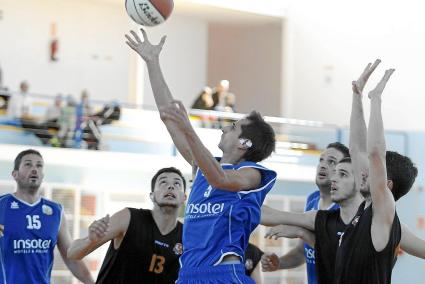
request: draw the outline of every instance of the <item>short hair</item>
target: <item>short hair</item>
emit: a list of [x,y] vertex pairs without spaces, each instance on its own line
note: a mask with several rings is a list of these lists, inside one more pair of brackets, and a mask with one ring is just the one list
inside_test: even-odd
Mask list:
[[245,118],[251,122],[241,126],[242,132],[240,136],[242,138],[251,139],[252,145],[246,152],[243,157],[246,161],[258,162],[263,160],[270,156],[275,149],[275,134],[273,129],[270,124],[266,123],[259,112],[253,111]]
[[346,157],[350,157],[349,148],[343,144],[339,142],[334,142],[327,145],[326,149],[333,148],[342,153],[344,158]]
[[19,153],[16,157],[14,161],[14,170],[18,170],[21,163],[22,159],[24,156],[32,154],[37,155],[42,158],[43,158],[41,154],[36,150],[32,149],[28,149]]
[[409,157],[405,156],[393,151],[386,151],[386,158],[387,180],[391,180],[393,184],[392,190],[393,196],[396,201],[409,192],[418,174],[418,170]]
[[338,164],[343,163],[350,163],[351,165],[352,160],[351,162],[351,157],[345,157],[341,159],[338,163]]
[[183,187],[184,193],[186,190],[186,181],[183,175],[180,170],[174,167],[165,167],[167,168],[162,168],[159,170],[157,172],[153,177],[151,181],[151,192],[154,192],[155,184],[158,177],[163,173],[174,173],[180,176],[183,182],[184,189]]

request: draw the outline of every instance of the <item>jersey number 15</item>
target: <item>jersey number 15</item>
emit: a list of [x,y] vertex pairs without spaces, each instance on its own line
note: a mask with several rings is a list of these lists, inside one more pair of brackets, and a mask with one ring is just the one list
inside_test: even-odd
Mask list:
[[37,229],[37,230],[41,228],[41,224],[40,217],[39,215],[26,215],[26,216],[28,223],[26,228],[29,229]]

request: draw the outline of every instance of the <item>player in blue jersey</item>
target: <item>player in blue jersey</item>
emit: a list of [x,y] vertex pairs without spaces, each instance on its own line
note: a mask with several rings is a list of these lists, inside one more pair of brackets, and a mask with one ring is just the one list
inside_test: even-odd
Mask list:
[[[312,193],[307,197],[306,203],[304,211],[319,210],[334,210],[340,207],[331,200],[330,193],[331,182],[330,177],[334,170],[337,163],[342,159],[349,156],[349,149],[344,145],[338,142],[335,142],[328,145],[325,150],[321,153],[317,167],[316,174],[316,184],[319,190]],[[315,264],[314,248],[302,240],[300,240],[296,246],[283,256],[279,257],[273,253],[267,253],[262,256],[262,269],[265,271],[275,271],[279,269],[289,269],[294,268],[306,263],[308,284],[316,284],[317,280]],[[287,228],[280,227],[278,228],[274,228],[274,232],[270,233],[273,235],[279,235],[278,230],[287,230]]]
[[66,265],[79,280],[85,283],[94,283],[89,271],[83,262],[70,260],[65,256],[71,240],[62,206],[58,203],[42,198],[39,191],[44,175],[44,163],[41,155],[38,151],[30,149],[20,152],[15,160],[12,175],[16,182],[17,188],[13,194],[7,194],[0,197],[0,220],[2,237],[0,239],[0,262],[1,266],[0,283],[11,284],[29,283],[46,284],[50,283],[50,279],[53,263],[54,249],[56,244]]
[[257,112],[253,112],[248,116],[223,129],[219,147],[223,152],[223,157],[215,159],[202,143],[191,125],[184,107],[181,102],[176,102],[172,96],[160,69],[159,56],[166,37],[163,37],[158,45],[152,45],[147,38],[146,32],[142,30],[144,41],[132,30],[132,36],[127,35],[127,44],[141,56],[146,62],[156,103],[160,111],[160,115],[176,146],[188,163],[197,168],[192,188],[186,207],[183,235],[184,252],[180,259],[181,267],[177,283],[253,283],[252,279],[245,275],[244,263],[244,253],[251,233],[259,223],[262,203],[275,182],[276,173],[256,163],[270,156],[275,147],[274,131]]

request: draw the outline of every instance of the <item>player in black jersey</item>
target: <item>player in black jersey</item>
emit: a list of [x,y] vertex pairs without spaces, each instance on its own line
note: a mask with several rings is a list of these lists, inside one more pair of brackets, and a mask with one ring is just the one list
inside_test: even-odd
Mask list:
[[[380,109],[380,98],[386,83],[394,70],[388,70],[379,84],[369,95],[372,101],[371,108],[371,120],[369,125],[368,140],[369,151],[366,153],[366,126],[364,121],[362,108],[358,98],[368,78],[380,61],[378,60],[373,65],[369,64],[359,79],[353,83],[353,108],[350,126],[350,152],[352,156],[354,173],[358,187],[366,197],[367,202],[366,207],[362,205],[350,224],[344,227],[332,214],[316,214],[316,244],[319,248],[316,252],[320,263],[318,274],[322,275],[320,283],[390,283],[392,267],[395,262],[395,256],[402,233],[401,245],[414,255],[423,257],[424,250],[423,241],[414,236],[406,227],[401,228],[395,209],[394,199],[398,199],[409,191],[417,175],[417,171],[410,159],[395,152],[385,152],[385,144],[382,119]],[[369,199],[367,195],[368,191],[367,178],[369,174],[374,176],[370,181],[371,193]],[[338,225],[341,232],[339,239],[335,237],[333,232],[338,231]],[[370,207],[371,201],[375,202]]]
[[163,168],[156,173],[151,182],[151,190],[150,197],[154,205],[153,210],[126,208],[109,217],[109,215],[92,223],[89,228],[89,235],[85,238],[74,241],[68,251],[68,257],[75,259],[81,259],[106,242],[111,241],[96,283],[124,284],[143,283],[163,284],[174,283],[177,279],[179,267],[179,258],[182,253],[182,224],[177,221],[179,208],[183,205],[185,198],[186,181],[180,171],[175,168]]

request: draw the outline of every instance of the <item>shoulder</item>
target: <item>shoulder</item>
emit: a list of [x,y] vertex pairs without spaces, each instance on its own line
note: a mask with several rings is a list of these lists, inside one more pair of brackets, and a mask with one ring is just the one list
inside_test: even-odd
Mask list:
[[244,161],[234,166],[235,171],[236,170],[244,170],[251,169],[260,172],[263,183],[265,181],[270,181],[275,180],[277,176],[276,172],[261,165],[253,162],[248,161]]
[[62,212],[63,208],[63,206],[59,203],[45,198],[41,198],[42,202],[41,203],[43,208],[51,207],[51,208],[56,210],[60,212]]
[[305,211],[309,211],[314,209],[317,208],[317,203],[319,202],[320,198],[320,193],[319,191],[315,191],[309,195],[308,196],[306,201],[305,210]]

